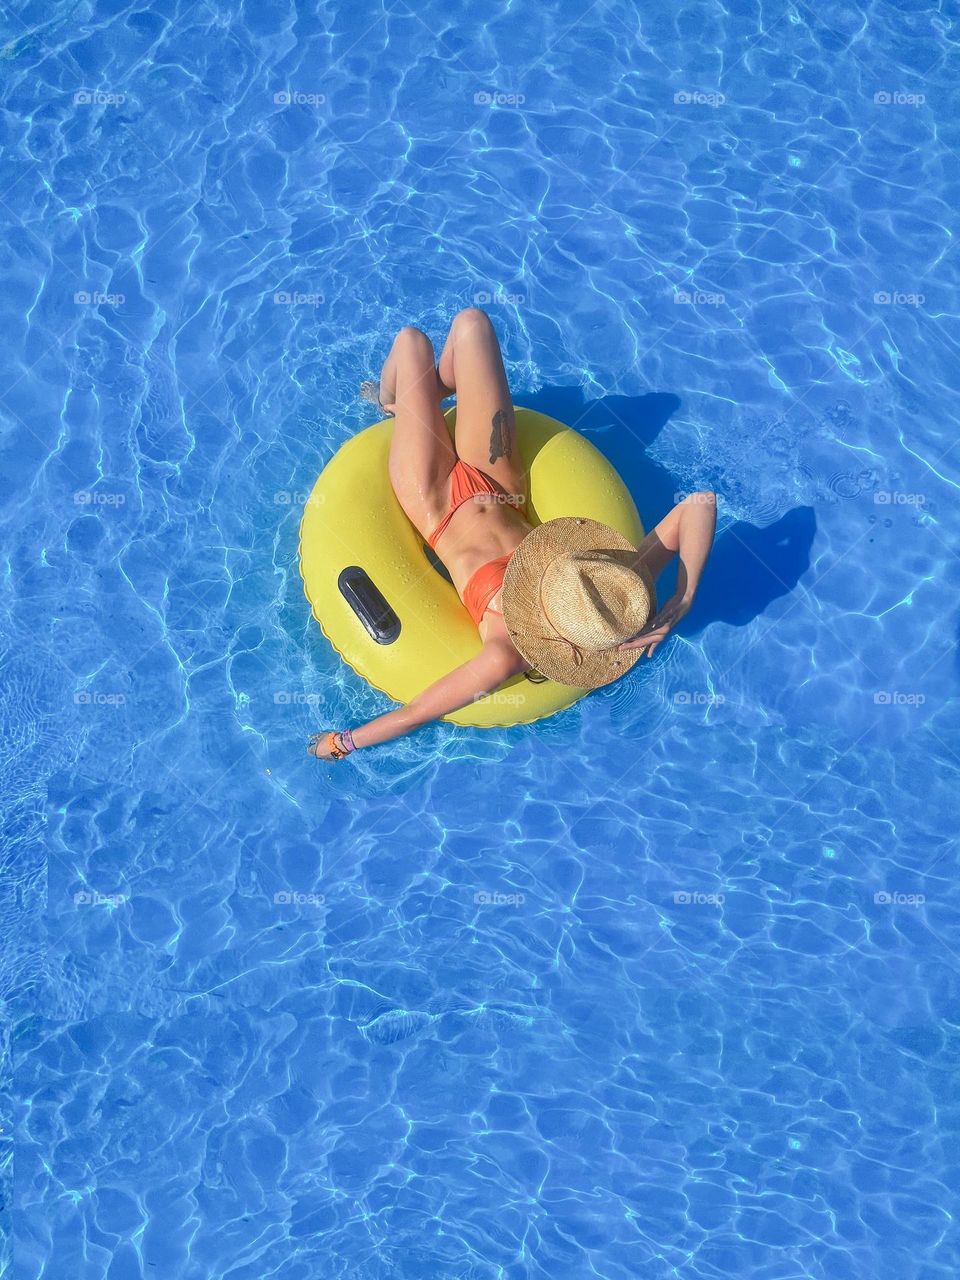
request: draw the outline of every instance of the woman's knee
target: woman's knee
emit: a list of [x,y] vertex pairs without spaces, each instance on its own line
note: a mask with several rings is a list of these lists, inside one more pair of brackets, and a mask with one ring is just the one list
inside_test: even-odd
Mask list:
[[399,330],[394,340],[393,349],[399,358],[411,359],[421,363],[427,362],[432,366],[435,362],[435,355],[432,343],[427,335],[421,330],[413,326],[405,326]]
[[457,341],[461,341],[471,338],[487,341],[494,333],[492,323],[486,312],[476,307],[470,307],[462,310],[456,314],[451,324],[451,332]]

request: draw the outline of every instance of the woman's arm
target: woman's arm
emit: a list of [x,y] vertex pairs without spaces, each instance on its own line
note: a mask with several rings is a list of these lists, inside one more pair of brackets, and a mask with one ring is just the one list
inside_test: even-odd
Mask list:
[[[526,664],[511,644],[499,640],[487,641],[479,654],[431,685],[408,704],[383,715],[352,731],[354,748],[373,746],[395,739],[447,714],[470,704],[485,694],[492,691],[511,676],[526,668]],[[308,748],[308,752],[322,759],[334,759],[325,749],[325,735],[317,735]]]
[[688,611],[694,599],[707,558],[712,547],[716,524],[716,495],[711,491],[702,491],[689,495],[662,520],[641,544],[638,557],[638,567],[654,578],[677,553],[680,561],[675,594],[662,607],[639,635],[620,647],[627,649],[642,648],[650,657],[672,628]]

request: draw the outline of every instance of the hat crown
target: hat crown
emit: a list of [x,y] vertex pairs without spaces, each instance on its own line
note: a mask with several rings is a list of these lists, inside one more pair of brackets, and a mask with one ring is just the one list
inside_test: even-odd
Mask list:
[[578,550],[559,554],[544,568],[540,586],[541,605],[548,621],[559,635],[583,651],[602,652],[634,636],[641,630],[649,615],[650,600],[646,585],[638,573],[603,550]]
[[501,594],[505,626],[515,646],[532,668],[558,683],[583,689],[601,687],[622,675],[641,657],[639,649],[623,649],[622,642],[642,632],[654,603],[653,583],[645,573],[637,572],[638,546],[615,528],[585,517],[558,517],[541,524],[528,533],[509,561]]

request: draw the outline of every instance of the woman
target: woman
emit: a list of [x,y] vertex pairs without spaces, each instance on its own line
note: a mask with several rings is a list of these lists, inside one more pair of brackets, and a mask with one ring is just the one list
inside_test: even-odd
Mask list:
[[[533,667],[550,678],[581,688],[595,688],[620,676],[645,653],[650,657],[692,603],[715,532],[715,495],[695,493],[676,506],[636,548],[613,530],[594,521],[565,518],[534,528],[525,516],[526,482],[516,441],[514,414],[497,337],[485,312],[471,308],[456,315],[437,365],[431,341],[417,328],[403,328],[395,338],[373,397],[396,419],[389,460],[390,479],[402,509],[447,569],[483,640],[480,652],[405,705],[355,729],[314,735],[307,750],[321,760],[339,760],[352,751],[394,739],[475,701],[514,676]],[[676,594],[656,613],[653,581],[677,553],[681,559]],[[440,407],[443,398],[457,396],[456,433],[452,442]]]

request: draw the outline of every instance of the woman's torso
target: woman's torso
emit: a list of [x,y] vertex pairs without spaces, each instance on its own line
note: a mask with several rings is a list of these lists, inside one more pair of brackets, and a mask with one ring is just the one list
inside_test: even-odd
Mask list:
[[[443,562],[461,598],[470,579],[482,566],[515,550],[533,526],[514,507],[504,502],[491,501],[491,495],[477,495],[457,509],[436,545],[436,553]],[[498,598],[490,601],[492,606],[499,608]]]

